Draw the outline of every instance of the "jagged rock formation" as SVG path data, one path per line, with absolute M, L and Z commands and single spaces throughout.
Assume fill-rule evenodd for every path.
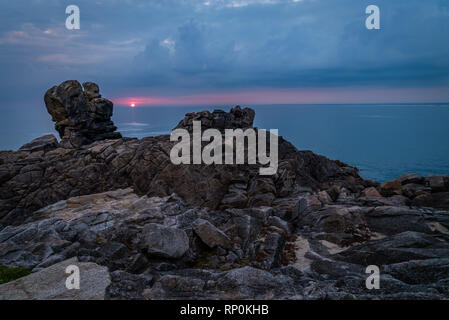
M 16 152 L 0 151 L 0 265 L 30 267 L 34 272 L 45 271 L 73 257 L 84 263 L 106 267 L 110 275 L 99 287 L 102 296 L 109 299 L 342 299 L 449 299 L 449 176 L 437 175 L 422 177 L 410 174 L 384 184 L 361 179 L 354 168 L 307 151 L 300 151 L 283 139 L 279 139 L 279 169 L 274 176 L 259 176 L 257 165 L 173 165 L 168 157 L 173 144 L 167 135 L 139 140 L 126 138 L 96 141 L 78 148 L 65 148 L 49 137 L 37 139 Z M 252 126 L 254 111 L 235 107 L 229 114 L 221 112 L 189 114 L 177 127 L 190 129 L 193 119 L 207 120 L 205 127 L 216 126 L 220 129 Z M 377 265 L 381 270 L 380 290 L 368 290 L 365 286 L 367 265 Z M 84 93 L 94 100 L 99 99 L 96 87 L 87 84 Z M 0 296 L 10 289 L 4 285 L 0 287 Z M 103 294 L 103 283 L 110 284 Z
M 129 187 L 133 187 L 138 194 L 144 194 L 164 196 L 176 193 L 191 205 L 199 205 L 215 209 L 234 207 L 242 208 L 273 204 L 279 198 L 284 198 L 299 192 L 309 192 L 330 188 L 332 181 L 355 192 L 360 191 L 369 185 L 358 176 L 355 169 L 314 154 L 308 151 L 298 151 L 289 143 L 280 138 L 279 153 L 279 167 L 277 175 L 266 177 L 259 176 L 258 165 L 191 165 L 179 166 L 171 163 L 169 154 L 174 143 L 169 141 L 169 135 L 142 139 L 123 139 L 99 141 L 78 149 L 55 148 L 48 151 L 43 150 L 34 152 L 22 151 L 13 152 L 9 151 L 0 152 L 0 224 L 20 224 L 36 210 L 45 206 L 70 197 Z
M 121 138 L 120 133 L 116 132 L 116 128 L 110 119 L 112 115 L 113 105 L 111 101 L 101 98 L 99 91 L 99 87 L 95 83 L 87 82 L 83 84 L 84 91 L 78 81 L 69 80 L 53 87 L 47 91 L 44 98 L 47 110 L 52 117 L 52 120 L 56 122 L 55 127 L 59 134 L 62 140 L 60 145 L 66 148 L 76 148 L 94 141 L 108 139 L 116 139 Z
M 174 142 L 170 142 L 169 136 L 157 136 L 140 140 L 127 138 L 97 141 L 89 145 L 84 145 L 79 148 L 66 148 L 61 145 L 47 144 L 44 150 L 9 152 L 0 152 L 0 224 L 21 224 L 32 212 L 50 204 L 71 197 L 117 189 L 131 187 L 139 194 L 165 196 L 176 193 L 191 205 L 199 205 L 214 209 L 235 207 L 240 208 L 253 207 L 280 203 L 278 198 L 284 198 L 299 192 L 308 192 L 331 188 L 332 182 L 356 192 L 371 185 L 359 177 L 356 170 L 340 162 L 336 162 L 308 151 L 300 151 L 280 137 L 279 142 L 279 165 L 278 174 L 267 177 L 259 176 L 259 165 L 190 165 L 180 166 L 172 164 L 169 155 Z M 229 118 L 228 114 L 219 113 Z
M 228 113 L 221 110 L 214 110 L 212 113 L 206 110 L 201 112 L 195 113 L 195 112 L 186 114 L 185 118 L 179 122 L 176 128 L 182 128 L 186 129 L 191 133 L 193 129 L 193 121 L 201 121 L 201 123 L 203 130 L 210 128 L 214 128 L 224 132 L 225 129 L 229 129 L 240 128 L 245 129 L 253 127 L 253 122 L 255 115 L 254 109 L 246 108 L 242 109 L 240 106 L 236 106 L 229 111 Z
M 9 226 L 0 231 L 0 265 L 28 267 L 34 271 L 45 270 L 62 261 L 75 257 L 82 263 L 89 262 L 108 267 L 112 282 L 104 294 L 111 299 L 216 299 L 320 299 L 325 298 L 338 299 L 350 297 L 362 298 L 422 298 L 431 299 L 448 297 L 449 253 L 448 214 L 443 211 L 386 206 L 364 207 L 341 201 L 318 200 L 315 195 L 305 195 L 298 197 L 293 219 L 278 217 L 287 212 L 277 207 L 260 207 L 240 209 L 212 210 L 204 207 L 190 206 L 177 196 L 158 197 L 138 196 L 130 189 L 120 189 L 114 191 L 77 197 L 61 201 L 35 212 L 29 222 L 15 227 Z M 370 263 L 381 267 L 381 289 L 372 291 L 365 288 L 365 269 Z M 5 292 L 9 287 L 0 286 L 0 296 L 8 296 Z

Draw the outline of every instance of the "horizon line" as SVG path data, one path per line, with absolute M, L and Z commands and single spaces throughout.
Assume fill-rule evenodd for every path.
M 160 107 L 208 107 L 206 106 L 215 107 L 234 107 L 238 106 L 242 107 L 253 106 L 278 106 L 315 105 L 334 105 L 338 106 L 347 105 L 449 105 L 449 101 L 445 102 L 383 102 L 379 103 L 373 102 L 362 102 L 358 103 L 352 102 L 344 103 L 338 102 L 340 103 L 258 103 L 240 104 L 236 103 L 224 104 L 216 104 L 212 103 L 208 104 L 199 103 L 195 104 L 146 104 L 142 105 L 136 104 L 134 107 L 127 104 L 120 103 L 116 103 L 112 100 L 111 100 L 114 104 L 114 106 L 121 108 L 128 108 L 133 109 L 137 108 Z

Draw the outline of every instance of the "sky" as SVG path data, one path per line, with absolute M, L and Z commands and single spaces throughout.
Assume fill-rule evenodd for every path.
M 449 0 L 178 0 L 15 0 L 0 0 L 0 105 L 19 106 L 43 104 L 43 95 L 47 89 L 66 80 L 93 81 L 100 85 L 101 93 L 118 105 L 212 105 L 304 103 L 388 103 L 449 102 Z M 69 30 L 65 28 L 66 7 L 73 4 L 80 8 L 80 30 Z M 380 30 L 366 30 L 367 5 L 377 5 L 380 9 Z

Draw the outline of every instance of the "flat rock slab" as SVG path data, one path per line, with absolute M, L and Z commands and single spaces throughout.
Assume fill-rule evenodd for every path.
M 78 258 L 72 258 L 56 264 L 40 271 L 0 286 L 0 300 L 104 300 L 106 288 L 110 285 L 110 276 L 107 268 L 98 265 L 94 263 L 88 263 L 78 262 Z M 79 268 L 80 274 L 80 289 L 67 289 L 66 285 L 66 281 L 70 274 L 66 273 L 66 268 L 71 265 L 75 265 Z

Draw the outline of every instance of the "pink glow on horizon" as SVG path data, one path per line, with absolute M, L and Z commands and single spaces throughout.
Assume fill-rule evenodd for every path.
M 284 89 L 255 89 L 237 92 L 227 92 L 203 93 L 181 96 L 151 96 L 119 97 L 111 100 L 118 106 L 129 106 L 134 103 L 137 106 L 192 105 L 215 105 L 282 104 L 329 104 L 352 103 L 427 103 L 449 102 L 449 88 L 353 88 L 306 88 Z

